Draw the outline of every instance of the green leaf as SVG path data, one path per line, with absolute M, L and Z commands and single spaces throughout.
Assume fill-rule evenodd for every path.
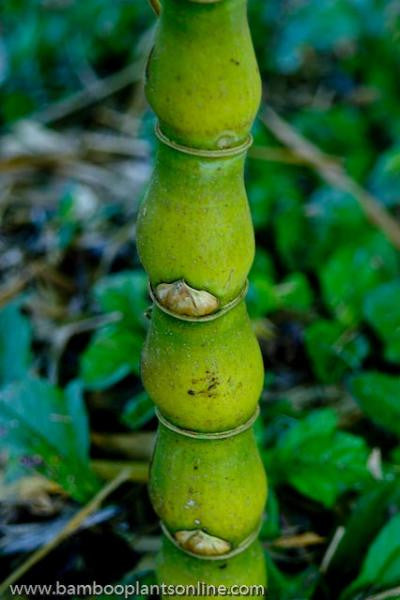
M 32 329 L 28 318 L 20 313 L 20 302 L 14 302 L 7 305 L 0 310 L 0 384 L 6 384 L 25 376 L 31 361 L 31 353 L 30 349 L 32 338 Z
M 395 277 L 398 271 L 398 258 L 395 250 L 381 233 L 373 233 L 363 245 L 348 245 L 338 249 L 323 268 L 320 275 L 324 300 L 328 306 L 341 322 L 348 325 L 355 325 L 361 320 L 364 299 L 366 294 L 382 283 L 389 281 Z
M 90 447 L 90 431 L 88 417 L 83 397 L 83 389 L 82 382 L 78 380 L 75 380 L 68 384 L 64 391 L 64 395 L 66 400 L 68 413 L 74 426 L 74 445 L 77 455 L 84 464 L 88 464 Z
M 277 295 L 276 286 L 263 277 L 257 276 L 253 276 L 250 281 L 248 293 L 246 300 L 250 316 L 253 319 L 261 318 L 268 314 L 277 310 L 279 303 Z
M 390 454 L 391 461 L 398 466 L 400 466 L 400 446 L 398 446 L 392 450 Z
M 266 515 L 261 527 L 260 538 L 263 539 L 273 539 L 279 536 L 281 531 L 280 522 L 280 518 L 279 503 L 277 495 L 273 487 L 269 486 L 268 492 L 267 503 L 265 514 Z
M 255 256 L 249 277 L 261 277 L 265 279 L 270 282 L 273 282 L 275 279 L 275 271 L 273 261 L 270 255 L 266 251 L 261 248 L 257 248 L 256 251 Z
M 155 413 L 154 410 L 154 405 L 146 392 L 141 392 L 135 396 L 135 397 L 128 401 L 124 408 L 121 420 L 127 426 L 134 430 L 139 429 L 153 418 Z
M 350 381 L 350 391 L 368 417 L 379 425 L 400 436 L 400 380 L 398 376 L 393 376 L 375 371 L 370 371 L 352 377 Z
M 306 206 L 306 212 L 310 228 L 312 232 L 312 264 L 317 268 L 323 267 L 324 261 L 332 253 L 332 249 L 343 245 L 347 245 L 349 240 L 357 239 L 362 242 L 364 237 L 371 232 L 371 228 L 359 203 L 353 196 L 333 188 L 324 186 L 317 189 L 311 196 Z
M 246 299 L 250 316 L 254 319 L 260 318 L 273 311 L 277 308 L 278 304 L 277 294 L 274 283 L 274 270 L 272 260 L 270 256 L 261 249 L 257 249 L 252 268 L 249 275 L 249 289 Z
M 359 489 L 372 479 L 367 469 L 368 449 L 363 439 L 354 435 L 337 430 L 337 416 L 331 409 L 323 409 L 312 412 L 301 421 L 295 421 L 279 439 L 275 447 L 264 453 L 267 471 L 272 481 L 276 483 L 286 482 L 290 484 L 303 494 L 329 507 L 333 506 L 340 495 L 348 490 Z
M 349 518 L 345 524 L 345 533 L 340 542 L 329 566 L 329 570 L 343 575 L 354 572 L 359 566 L 366 548 L 384 525 L 388 515 L 400 509 L 400 490 L 397 481 L 377 481 L 372 489 L 358 499 Z
M 399 204 L 400 200 L 399 194 L 400 184 L 400 146 L 395 146 L 379 156 L 379 158 L 372 172 L 370 183 L 371 188 L 374 194 L 388 206 L 395 206 Z
M 10 384 L 0 391 L 0 429 L 2 438 L 7 443 L 11 456 L 18 457 L 25 466 L 37 469 L 51 479 L 57 482 L 76 499 L 83 502 L 92 496 L 98 490 L 98 482 L 90 470 L 88 451 L 89 443 L 87 418 L 79 383 L 75 382 L 70 385 L 65 392 L 53 386 L 45 380 L 28 377 L 22 381 Z
M 149 301 L 147 291 L 147 275 L 142 271 L 128 271 L 111 275 L 99 281 L 94 288 L 94 296 L 102 311 L 106 313 L 115 312 L 120 312 L 126 322 L 127 326 L 141 329 L 145 322 L 144 314 L 149 305 Z
M 143 335 L 134 330 L 130 331 L 121 324 L 104 327 L 98 331 L 81 357 L 81 377 L 87 389 L 104 389 L 116 383 L 131 373 L 138 375 L 140 371 L 140 360 L 143 341 Z
M 274 219 L 273 224 L 275 232 L 277 248 L 284 264 L 292 270 L 301 270 L 308 264 L 310 253 L 309 241 L 310 234 L 309 225 L 307 221 L 302 200 L 297 196 L 284 196 L 279 203 Z
M 282 282 L 277 285 L 274 282 L 274 272 L 269 255 L 263 252 L 257 251 L 256 258 L 249 276 L 250 285 L 248 295 L 246 299 L 251 317 L 254 318 L 260 318 L 274 311 L 281 309 L 304 312 L 310 309 L 313 299 L 312 291 L 306 276 L 302 273 L 295 272 L 288 275 Z
M 370 547 L 363 563 L 360 575 L 341 596 L 341 600 L 345 600 L 354 598 L 357 591 L 368 588 L 368 592 L 380 590 L 400 584 L 400 514 L 397 514 L 385 525 Z
M 313 369 L 318 379 L 325 383 L 333 383 L 339 381 L 348 370 L 352 370 L 357 368 L 361 365 L 364 358 L 368 355 L 369 349 L 369 344 L 367 338 L 357 332 L 346 331 L 341 323 L 325 320 L 318 320 L 307 328 L 305 332 L 305 340 L 307 351 L 311 359 Z
M 306 276 L 302 273 L 295 272 L 288 275 L 277 287 L 277 294 L 279 306 L 282 309 L 304 312 L 308 311 L 311 307 L 313 300 L 313 294 L 309 283 Z
M 385 357 L 388 361 L 395 362 L 400 362 L 400 281 L 394 281 L 380 286 L 374 290 L 366 297 L 364 305 L 364 313 L 367 320 L 376 331 L 379 336 L 385 343 Z
M 313 566 L 296 576 L 288 576 L 282 573 L 276 566 L 268 554 L 266 554 L 266 558 L 268 578 L 268 600 L 308 600 L 312 598 L 320 576 L 317 569 Z
M 293 175 L 293 171 L 276 163 L 270 163 L 260 160 L 254 160 L 249 156 L 248 167 L 249 175 L 246 181 L 251 211 L 255 230 L 264 229 L 272 219 L 277 199 L 289 197 L 299 197 L 299 188 L 296 179 Z M 257 123 L 256 126 L 255 137 L 257 145 L 262 146 L 276 144 L 266 133 L 264 127 L 257 132 Z
M 70 184 L 63 192 L 59 200 L 59 204 L 55 218 L 55 226 L 57 233 L 60 248 L 65 249 L 70 246 L 76 236 L 83 226 L 87 229 L 91 226 L 95 219 L 101 215 L 101 211 L 99 211 L 98 200 L 94 192 L 90 187 L 79 184 Z
M 118 323 L 106 326 L 98 331 L 81 357 L 81 377 L 88 389 L 104 389 L 116 383 L 131 373 L 139 375 L 140 367 L 140 360 L 145 328 L 145 311 L 148 306 L 147 289 L 147 279 L 145 273 L 141 271 L 134 271 L 120 273 L 106 277 L 96 284 L 94 291 L 94 295 L 103 312 L 119 312 L 122 318 Z

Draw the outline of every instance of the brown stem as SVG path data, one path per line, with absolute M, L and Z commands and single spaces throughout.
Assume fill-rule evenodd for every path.
M 156 15 L 159 16 L 161 11 L 161 7 L 160 0 L 148 0 L 151 7 Z

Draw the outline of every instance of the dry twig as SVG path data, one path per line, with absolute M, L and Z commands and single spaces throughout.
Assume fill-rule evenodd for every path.
M 400 225 L 385 209 L 374 196 L 364 189 L 346 173 L 342 166 L 335 160 L 325 154 L 318 148 L 304 137 L 269 107 L 265 107 L 261 115 L 261 120 L 265 125 L 280 141 L 293 150 L 296 155 L 312 166 L 327 183 L 355 197 L 363 209 L 369 221 L 383 232 L 396 248 L 400 249 Z
M 155 432 L 143 432 L 124 434 L 111 434 L 92 432 L 91 437 L 92 443 L 98 448 L 105 450 L 109 453 L 120 455 L 137 460 L 144 460 L 149 461 L 153 453 L 155 441 Z
M 136 82 L 140 80 L 143 75 L 143 59 L 140 59 L 134 63 L 127 66 L 118 72 L 100 80 L 95 80 L 91 85 L 71 96 L 46 108 L 42 111 L 32 117 L 44 123 L 48 123 L 62 119 L 110 96 Z
M 51 541 L 40 548 L 35 552 L 0 584 L 0 598 L 8 591 L 9 586 L 15 583 L 35 565 L 45 557 L 64 541 L 76 532 L 88 516 L 98 509 L 105 499 L 123 483 L 129 480 L 130 474 L 129 469 L 125 469 L 119 472 L 115 478 L 99 491 L 99 493 L 85 506 L 74 515 L 63 528 Z
M 129 473 L 129 480 L 138 483 L 147 483 L 149 476 L 149 462 L 118 461 L 102 460 L 97 459 L 91 461 L 91 466 L 94 472 L 102 479 L 107 480 L 111 480 L 122 470 L 127 470 Z
M 320 568 L 320 573 L 326 573 L 332 560 L 341 541 L 346 532 L 345 527 L 341 526 L 337 528 L 337 529 L 327 549 L 322 561 Z
M 0 287 L 0 306 L 1 307 L 8 303 L 24 289 L 35 277 L 43 273 L 48 266 L 42 262 L 33 263 L 19 275 L 9 283 L 6 285 Z
M 290 536 L 285 536 L 278 538 L 272 542 L 272 546 L 279 548 L 285 549 L 302 548 L 316 545 L 320 545 L 325 542 L 325 538 L 313 532 L 306 532 L 301 534 Z
M 308 165 L 308 161 L 303 158 L 289 149 L 261 146 L 256 145 L 251 147 L 249 151 L 249 157 L 270 162 L 275 162 L 298 165 Z

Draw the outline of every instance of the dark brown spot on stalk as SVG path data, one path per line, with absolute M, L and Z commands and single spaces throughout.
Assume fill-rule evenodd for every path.
M 220 384 L 219 379 L 216 375 L 213 375 L 211 371 L 206 371 L 206 376 L 199 378 L 193 378 L 191 381 L 194 386 L 199 384 L 203 384 L 203 389 L 199 389 L 197 390 L 191 389 L 186 392 L 190 395 L 202 395 L 206 396 L 210 398 L 216 395 L 215 388 Z
M 238 59 L 231 58 L 230 61 L 231 62 L 237 66 L 241 65 L 240 64 L 240 61 L 236 60 Z

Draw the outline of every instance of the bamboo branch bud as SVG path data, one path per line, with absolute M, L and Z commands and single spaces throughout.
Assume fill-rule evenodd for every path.
M 206 291 L 202 290 L 197 290 L 189 286 L 183 279 L 172 283 L 165 283 L 159 284 L 156 288 L 156 294 L 160 304 L 164 306 L 171 311 L 179 315 L 185 315 L 195 317 L 201 317 L 213 313 L 218 309 L 219 305 L 218 299 L 214 296 Z
M 203 556 L 219 556 L 228 553 L 231 549 L 231 544 L 224 540 L 208 534 L 201 530 L 187 531 L 183 530 L 175 533 L 175 538 L 181 547 L 195 554 Z

